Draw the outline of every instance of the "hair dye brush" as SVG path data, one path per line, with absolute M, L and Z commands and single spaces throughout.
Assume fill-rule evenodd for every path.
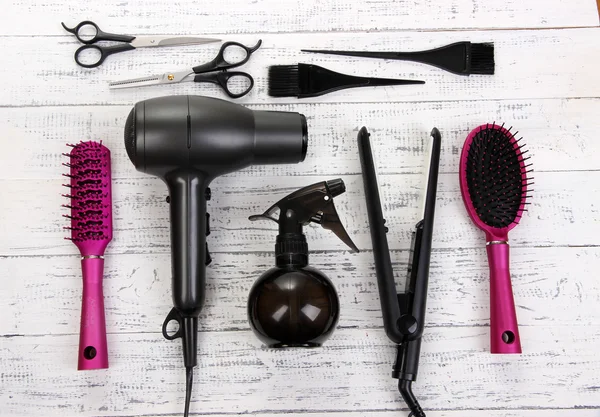
M 378 78 L 353 76 L 336 72 L 313 64 L 300 64 L 294 65 L 278 65 L 269 67 L 269 83 L 268 94 L 273 97 L 288 97 L 307 98 L 320 96 L 329 93 L 350 88 L 403 85 L 422 84 L 426 82 L 419 80 L 413 80 Z
M 427 162 L 426 179 L 422 209 L 414 230 L 405 293 L 397 293 L 386 234 L 388 230 L 383 217 L 370 141 L 370 135 L 364 126 L 358 134 L 358 144 L 361 163 L 378 286 L 385 331 L 389 339 L 397 344 L 397 356 L 391 376 L 399 380 L 399 391 L 411 411 L 410 417 L 426 417 L 412 391 L 412 383 L 417 377 L 421 343 L 424 327 L 433 228 L 440 154 L 441 150 L 441 135 L 437 128 L 432 129 L 429 145 L 430 151 Z
M 467 137 L 461 155 L 459 172 L 462 197 L 468 213 L 472 220 L 486 235 L 486 246 L 490 271 L 490 305 L 491 353 L 522 353 L 510 277 L 509 260 L 508 232 L 517 225 L 524 211 L 532 178 L 528 177 L 530 164 L 525 164 L 529 158 L 519 142 L 511 132 L 502 126 L 486 124 L 476 128 Z
M 404 52 L 370 51 L 366 52 L 362 51 L 305 50 L 303 48 L 303 52 L 372 58 L 376 58 L 390 60 L 397 60 L 412 61 L 431 65 L 458 75 L 469 75 L 474 74 L 489 75 L 494 74 L 495 69 L 494 52 L 494 43 L 472 43 L 467 41 L 463 41 L 433 49 L 422 51 Z
M 112 238 L 112 216 L 110 151 L 100 143 L 91 141 L 69 146 L 73 148 L 69 154 L 63 154 L 69 157 L 70 162 L 62 164 L 70 168 L 70 174 L 62 174 L 70 178 L 70 184 L 62 184 L 71 190 L 70 194 L 64 196 L 70 198 L 70 205 L 62 205 L 71 210 L 71 215 L 63 215 L 71 220 L 71 226 L 65 228 L 71 230 L 71 236 L 66 238 L 72 241 L 80 250 L 83 275 L 83 286 L 78 363 L 78 370 L 86 370 L 108 368 L 108 360 L 103 293 L 102 284 L 105 249 Z

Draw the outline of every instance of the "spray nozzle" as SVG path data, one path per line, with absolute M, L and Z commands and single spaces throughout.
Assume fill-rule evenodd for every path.
M 279 223 L 279 235 L 302 234 L 302 227 L 311 222 L 319 224 L 325 229 L 330 230 L 355 252 L 359 251 L 342 224 L 334 205 L 333 198 L 344 193 L 346 189 L 343 180 L 335 179 L 316 183 L 300 189 L 283 198 L 272 206 L 261 215 L 255 215 L 248 217 L 252 221 L 266 219 Z M 280 217 L 276 217 L 278 211 Z

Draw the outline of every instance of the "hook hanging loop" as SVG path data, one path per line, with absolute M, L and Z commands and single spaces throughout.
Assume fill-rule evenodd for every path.
M 162 327 L 162 333 L 164 337 L 169 340 L 174 340 L 182 337 L 183 319 L 179 312 L 176 308 L 173 308 L 166 317 Z M 178 329 L 173 335 L 169 335 L 167 331 L 167 325 L 172 321 L 176 321 L 178 324 Z

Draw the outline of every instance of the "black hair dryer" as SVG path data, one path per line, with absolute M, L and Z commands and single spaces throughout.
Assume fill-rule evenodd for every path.
M 209 217 L 206 211 L 206 203 L 211 194 L 208 186 L 214 178 L 252 165 L 294 163 L 303 162 L 307 149 L 307 124 L 303 114 L 288 112 L 254 111 L 223 100 L 199 96 L 168 96 L 138 102 L 130 113 L 125 126 L 125 146 L 129 157 L 137 170 L 159 177 L 167 184 L 169 191 L 171 234 L 173 308 L 163 324 L 163 336 L 170 340 L 181 338 L 186 372 L 186 398 L 185 415 L 188 415 L 193 373 L 193 367 L 197 365 L 197 342 L 198 320 L 205 299 L 205 267 L 211 261 L 206 242 L 206 236 L 209 232 Z M 167 334 L 167 324 L 172 320 L 177 321 L 180 328 L 172 335 Z

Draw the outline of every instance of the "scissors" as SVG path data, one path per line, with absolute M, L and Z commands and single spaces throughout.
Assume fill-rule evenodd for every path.
M 77 64 L 85 68 L 95 68 L 102 64 L 109 55 L 138 48 L 151 47 L 158 47 L 184 45 L 212 43 L 221 41 L 220 39 L 193 37 L 155 36 L 136 36 L 112 34 L 104 32 L 93 21 L 83 21 L 73 28 L 69 28 L 63 23 L 61 23 L 65 30 L 75 35 L 80 42 L 84 44 L 75 53 L 74 57 Z M 96 61 L 89 63 L 85 63 L 80 61 L 79 57 L 82 52 L 88 50 L 93 50 L 100 54 Z M 100 41 L 112 41 L 123 42 L 124 44 L 109 46 L 104 46 L 92 45 Z M 86 31 L 93 31 L 91 34 L 85 34 Z M 86 27 L 83 34 L 80 32 Z
M 172 84 L 182 82 L 206 82 L 219 85 L 230 98 L 239 98 L 245 95 L 253 88 L 254 80 L 250 74 L 244 72 L 236 71 L 231 72 L 226 70 L 243 65 L 250 59 L 251 54 L 255 52 L 262 44 L 262 40 L 259 40 L 257 44 L 251 48 L 236 42 L 227 42 L 222 45 L 218 54 L 212 61 L 192 68 L 188 70 L 177 72 L 167 72 L 162 74 L 139 78 L 119 81 L 109 83 L 109 88 L 115 89 L 164 84 Z M 249 86 L 243 91 L 239 92 L 234 92 L 229 89 L 229 81 L 235 77 L 244 78 L 249 82 Z M 233 62 L 228 61 L 224 56 L 225 52 L 229 48 L 235 49 L 240 48 L 246 54 L 242 58 Z

